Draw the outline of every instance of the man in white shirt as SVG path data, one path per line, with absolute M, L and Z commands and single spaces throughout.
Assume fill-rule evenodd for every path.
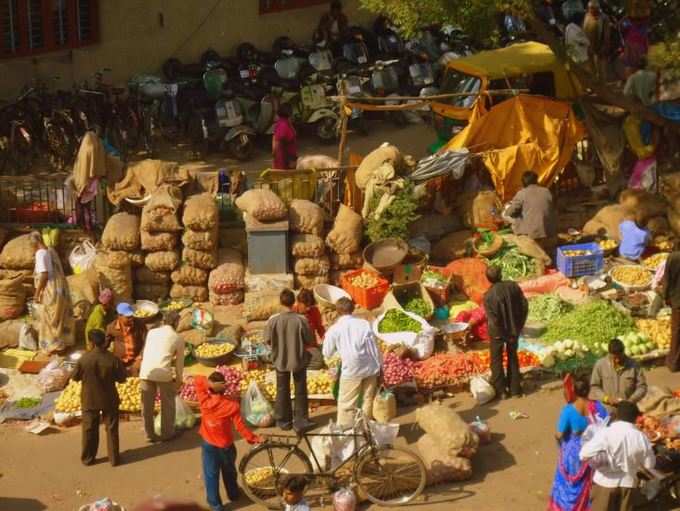
M 597 460 L 592 489 L 592 511 L 633 511 L 633 493 L 637 485 L 637 474 L 642 469 L 652 470 L 655 465 L 655 456 L 650 440 L 634 425 L 640 413 L 636 404 L 623 400 L 617 406 L 617 420 L 607 427 L 597 432 L 592 439 L 583 445 L 580 452 L 581 460 Z M 605 457 L 607 461 L 601 461 Z
M 339 317 L 326 333 L 323 344 L 323 357 L 330 358 L 338 351 L 341 361 L 341 372 L 339 386 L 337 422 L 340 426 L 348 427 L 352 426 L 359 396 L 363 396 L 363 402 L 362 409 L 367 420 L 372 418 L 373 401 L 376 394 L 382 363 L 382 358 L 375 339 L 368 321 L 353 316 L 354 304 L 349 298 L 341 298 L 336 302 L 336 307 Z
M 142 411 L 145 432 L 149 441 L 154 442 L 169 440 L 175 436 L 175 397 L 183 380 L 184 354 L 184 342 L 175 331 L 176 324 L 179 316 L 176 312 L 169 312 L 163 321 L 158 320 L 148 332 L 143 352 L 140 371 Z M 159 439 L 154 430 L 154 410 L 156 393 L 160 394 L 161 410 L 161 435 Z M 174 374 L 172 372 L 174 359 Z

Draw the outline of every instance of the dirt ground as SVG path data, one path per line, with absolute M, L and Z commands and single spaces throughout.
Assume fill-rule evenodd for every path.
M 123 465 L 113 468 L 106 462 L 104 445 L 100 446 L 100 458 L 95 466 L 85 467 L 79 463 L 80 429 L 76 427 L 35 436 L 25 432 L 17 424 L 0 427 L 1 462 L 0 493 L 0 509 L 10 511 L 37 511 L 41 510 L 68 511 L 77 510 L 79 506 L 107 495 L 127 507 L 156 495 L 204 502 L 200 457 L 200 440 L 195 429 L 168 443 L 159 445 L 146 444 L 139 420 L 122 423 L 120 430 Z M 429 488 L 413 506 L 424 511 L 437 511 L 452 508 L 462 511 L 501 510 L 542 510 L 546 507 L 555 468 L 557 449 L 553 435 L 558 414 L 564 403 L 559 387 L 553 382 L 529 382 L 530 389 L 526 397 L 503 401 L 487 406 L 477 406 L 467 393 L 455 395 L 445 401 L 470 422 L 478 416 L 487 421 L 493 434 L 492 444 L 481 447 L 473 461 L 474 476 L 471 481 Z M 400 410 L 400 443 L 415 449 L 415 442 L 422 433 L 414 423 L 415 417 L 412 409 Z M 654 368 L 648 372 L 649 383 L 679 388 L 680 378 L 663 368 Z M 334 415 L 333 409 L 326 407 L 312 414 L 315 421 L 323 425 Z M 232 509 L 257 510 L 245 497 Z M 515 410 L 528 414 L 529 419 L 511 420 L 508 413 Z M 239 456 L 248 451 L 248 446 L 240 439 L 237 444 Z M 661 509 L 674 509 L 665 505 Z

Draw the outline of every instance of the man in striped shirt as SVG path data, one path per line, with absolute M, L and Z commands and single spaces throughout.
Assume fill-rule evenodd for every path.
M 113 353 L 125 364 L 127 371 L 130 376 L 138 376 L 141 363 L 141 354 L 143 349 L 146 333 L 146 329 L 143 324 L 134 318 L 134 311 L 131 305 L 127 303 L 119 303 L 116 309 L 118 316 L 115 320 L 108 325 L 106 333 L 107 337 L 113 348 Z

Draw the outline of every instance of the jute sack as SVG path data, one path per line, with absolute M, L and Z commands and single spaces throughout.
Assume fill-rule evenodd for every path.
M 204 286 L 208 280 L 208 272 L 205 270 L 191 266 L 187 264 L 182 264 L 179 268 L 172 272 L 171 277 L 173 283 L 185 286 Z
M 673 209 L 669 209 L 667 213 L 668 219 L 669 224 L 671 229 L 676 235 L 680 236 L 680 212 L 677 212 Z
M 244 299 L 244 316 L 247 321 L 252 321 L 267 320 L 273 315 L 281 312 L 282 308 L 280 304 L 279 292 L 274 293 L 270 292 L 259 292 L 255 293 L 246 293 Z
M 654 194 L 644 190 L 625 189 L 620 195 L 619 202 L 624 208 L 627 215 L 632 216 L 643 223 L 652 218 L 665 214 L 668 205 L 664 197 L 660 195 Z
M 170 290 L 170 297 L 174 299 L 185 298 L 189 298 L 195 302 L 207 302 L 209 297 L 207 288 L 203 286 L 184 286 L 174 283 Z
M 387 144 L 377 148 L 364 157 L 355 174 L 355 181 L 357 186 L 361 189 L 365 189 L 368 183 L 373 176 L 377 169 L 386 164 L 392 166 L 396 172 L 404 166 L 404 160 L 398 148 L 392 145 Z
M 26 270 L 18 270 L 4 269 L 0 269 L 0 280 L 5 279 L 12 278 L 19 274 L 23 277 L 25 283 L 33 282 L 34 276 L 34 269 Z
M 183 196 L 181 188 L 177 186 L 169 184 L 162 184 L 155 190 L 144 208 L 148 211 L 152 211 L 156 209 L 161 209 L 177 213 L 182 204 L 183 200 Z
M 289 206 L 289 218 L 290 230 L 297 233 L 308 234 L 319 236 L 323 236 L 324 218 L 324 212 L 322 208 L 313 202 L 306 200 L 294 199 Z
M 257 220 L 261 222 L 271 222 L 285 219 L 288 213 L 285 205 L 281 199 L 271 190 L 263 189 L 256 189 L 247 191 L 236 199 L 235 204 L 240 210 L 244 211 Z
M 24 320 L 20 319 L 10 320 L 3 322 L 0 328 L 0 350 L 7 348 L 14 348 L 18 347 L 22 329 L 26 324 Z
M 99 251 L 106 260 L 107 264 L 113 268 L 118 269 L 124 269 L 131 265 L 131 260 L 127 252 L 118 250 L 101 250 Z
M 331 253 L 330 255 L 331 269 L 335 270 L 354 269 L 362 267 L 364 262 L 362 253 L 360 251 L 355 253 L 349 254 L 341 254 Z
M 195 250 L 185 247 L 182 252 L 182 261 L 191 265 L 208 271 L 214 269 L 217 265 L 217 250 L 207 251 L 203 251 Z
M 180 261 L 179 255 L 177 251 L 161 251 L 157 252 L 152 252 L 146 255 L 145 266 L 151 270 L 157 272 L 171 272 L 177 267 Z
M 208 280 L 208 286 L 211 293 L 220 294 L 230 293 L 245 288 L 245 269 L 240 252 L 232 249 L 223 249 L 219 251 L 219 260 L 221 264 L 211 271 Z
M 325 247 L 324 240 L 318 236 L 310 234 L 295 234 L 291 240 L 291 254 L 295 257 L 319 257 L 324 255 L 325 251 Z
M 299 275 L 295 274 L 295 288 L 298 289 L 302 288 L 311 289 L 315 286 L 329 283 L 329 275 L 320 275 L 316 276 L 304 275 Z
M 472 231 L 466 230 L 452 232 L 433 245 L 431 255 L 433 260 L 447 263 L 453 259 L 465 257 L 466 253 L 471 250 L 472 236 Z
M 178 240 L 178 233 L 166 232 L 153 233 L 142 231 L 141 234 L 141 246 L 142 250 L 150 252 L 159 251 L 165 251 L 172 250 L 177 246 Z
M 316 258 L 299 258 L 294 261 L 294 273 L 298 275 L 305 275 L 312 276 L 327 275 L 330 270 L 330 262 L 327 256 L 324 256 Z
M 143 284 L 139 283 L 135 285 L 134 292 L 135 298 L 138 300 L 148 300 L 156 302 L 160 301 L 168 297 L 170 289 L 169 284 Z
M 583 233 L 587 235 L 595 235 L 603 233 L 613 239 L 620 241 L 619 226 L 622 221 L 626 218 L 626 209 L 620 204 L 606 206 L 599 210 L 583 227 Z
M 426 469 L 427 479 L 427 484 L 430 485 L 454 481 L 463 481 L 472 478 L 472 467 L 471 462 L 468 458 L 452 456 L 443 451 L 438 436 L 428 433 L 419 438 L 416 444 Z
M 461 456 L 469 459 L 476 453 L 479 443 L 478 435 L 471 431 L 467 423 L 454 410 L 447 406 L 437 402 L 416 409 L 416 422 L 425 432 L 434 435 L 438 440 L 440 452 L 445 455 L 452 456 Z
M 0 280 L 0 319 L 3 320 L 13 319 L 18 317 L 24 312 L 26 297 L 25 290 L 23 286 L 23 275 L 17 274 L 12 277 Z
M 213 293 L 211 290 L 209 293 L 209 301 L 212 305 L 219 306 L 225 306 L 238 305 L 244 302 L 244 290 L 236 290 L 234 291 L 222 294 Z
M 185 247 L 195 250 L 211 251 L 218 247 L 218 228 L 214 228 L 206 231 L 202 231 L 186 230 L 182 236 L 182 242 Z
M 166 272 L 159 272 L 153 271 L 146 267 L 142 267 L 135 270 L 135 282 L 138 284 L 147 284 L 159 286 L 167 286 L 169 289 L 170 281 L 170 273 Z
M 74 305 L 84 301 L 90 304 L 97 304 L 99 289 L 99 285 L 97 273 L 93 267 L 76 275 L 71 275 L 66 277 L 67 283 L 72 304 Z
M 361 249 L 361 243 L 363 235 L 363 227 L 362 216 L 343 204 L 341 204 L 332 229 L 329 233 L 326 239 L 326 244 L 338 254 L 349 254 L 357 252 Z
M 133 290 L 132 285 L 132 275 L 130 266 L 118 269 L 111 267 L 108 263 L 108 258 L 106 253 L 98 252 L 95 258 L 95 263 L 94 268 L 98 275 L 99 283 L 102 288 L 110 288 L 114 293 L 116 303 L 128 301 L 132 299 Z
M 101 237 L 102 245 L 106 248 L 111 250 L 130 251 L 137 250 L 140 246 L 140 217 L 122 211 L 111 216 L 107 222 Z
M 654 236 L 669 233 L 671 229 L 670 230 L 670 225 L 666 216 L 657 216 L 659 217 L 650 218 L 647 222 L 646 228 L 650 231 L 651 235 Z
M 129 258 L 132 268 L 138 268 L 144 265 L 146 256 L 145 252 L 139 251 L 133 251 L 128 253 Z
M 34 268 L 34 262 L 35 248 L 31 242 L 28 234 L 17 237 L 7 242 L 0 253 L 0 267 L 12 270 L 21 270 Z
M 146 205 L 142 211 L 141 230 L 148 232 L 177 232 L 182 230 L 182 227 L 180 223 L 176 212 L 165 208 L 157 208 L 152 210 L 148 210 Z
M 203 194 L 195 195 L 188 198 L 185 203 L 182 219 L 184 227 L 196 231 L 208 231 L 216 228 L 218 224 L 219 214 L 215 198 L 208 192 Z

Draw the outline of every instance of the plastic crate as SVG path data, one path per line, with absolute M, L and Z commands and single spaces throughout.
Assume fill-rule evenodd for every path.
M 389 282 L 376 273 L 363 269 L 347 272 L 341 277 L 341 287 L 351 296 L 355 303 L 368 310 L 370 310 L 380 306 L 389 290 Z M 378 283 L 375 287 L 368 289 L 358 287 L 351 285 L 351 279 L 364 273 L 370 274 L 378 278 Z
M 565 276 L 571 278 L 597 274 L 602 271 L 604 264 L 604 255 L 601 249 L 597 243 L 586 243 L 584 244 L 578 244 L 561 246 L 557 248 L 556 266 Z M 590 255 L 576 256 L 569 257 L 564 255 L 564 250 L 588 250 L 592 252 Z

